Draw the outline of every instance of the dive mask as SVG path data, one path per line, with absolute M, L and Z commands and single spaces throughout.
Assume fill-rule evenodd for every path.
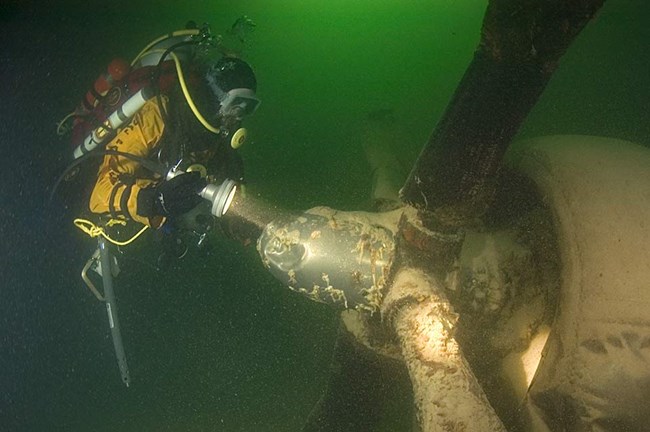
M 253 90 L 245 88 L 236 88 L 224 93 L 220 99 L 220 107 L 219 114 L 225 117 L 232 117 L 240 120 L 253 114 L 261 102 L 256 96 Z

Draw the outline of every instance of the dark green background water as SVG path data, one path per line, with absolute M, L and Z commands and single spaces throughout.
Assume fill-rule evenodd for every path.
M 53 181 L 65 162 L 69 145 L 55 137 L 55 122 L 72 109 L 99 72 L 115 56 L 133 57 L 150 39 L 183 26 L 188 19 L 210 22 L 216 32 L 227 29 L 237 17 L 247 13 L 257 24 L 244 56 L 256 69 L 262 106 L 247 125 L 254 136 L 243 150 L 251 193 L 293 210 L 325 205 L 345 209 L 359 208 L 369 197 L 371 173 L 360 146 L 362 118 L 370 109 L 393 108 L 396 118 L 393 145 L 403 170 L 410 166 L 441 115 L 478 43 L 480 25 L 486 2 L 474 0 L 292 1 L 196 1 L 184 6 L 170 2 L 85 3 L 43 6 L 22 2 L 0 7 L 0 142 L 4 154 L 0 181 L 0 431 L 201 431 L 298 431 L 324 387 L 338 321 L 335 312 L 290 293 L 263 270 L 253 250 L 222 239 L 211 257 L 192 256 L 163 274 L 132 261 L 125 261 L 116 288 L 133 385 L 128 390 L 120 383 L 103 306 L 84 288 L 78 274 L 95 245 L 74 228 L 60 205 L 48 207 L 45 202 Z M 643 0 L 610 0 L 567 53 L 551 83 L 521 131 L 522 136 L 574 133 L 613 136 L 650 145 L 650 111 L 649 8 Z M 407 401 L 395 401 L 386 415 L 385 430 L 400 430 L 409 420 L 396 414 Z

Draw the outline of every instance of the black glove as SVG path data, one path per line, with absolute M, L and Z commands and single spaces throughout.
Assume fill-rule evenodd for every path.
M 191 172 L 178 175 L 167 181 L 161 183 L 155 187 L 141 190 L 138 196 L 138 214 L 145 217 L 160 216 L 177 216 L 187 212 L 195 207 L 202 202 L 202 198 L 198 194 L 207 184 L 205 179 L 201 177 L 198 172 Z

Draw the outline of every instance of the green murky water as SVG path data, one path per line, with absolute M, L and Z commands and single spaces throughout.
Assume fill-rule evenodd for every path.
M 248 125 L 253 137 L 243 150 L 250 192 L 292 210 L 324 205 L 345 209 L 359 208 L 369 197 L 371 173 L 361 149 L 363 116 L 374 109 L 392 109 L 396 118 L 391 140 L 402 168 L 407 171 L 441 115 L 476 47 L 486 1 L 469 0 L 293 1 L 199 1 L 186 5 L 100 4 L 51 7 L 25 4 L 1 10 L 3 23 L 1 65 L 11 83 L 3 91 L 2 149 L 15 153 L 15 164 L 3 174 L 1 235 L 5 298 L 1 360 L 8 362 L 3 368 L 0 431 L 298 431 L 324 388 L 338 323 L 335 312 L 290 293 L 261 268 L 254 251 L 223 239 L 209 257 L 191 256 L 163 275 L 133 261 L 125 261 L 117 285 L 123 334 L 132 376 L 132 387 L 126 390 L 119 380 L 103 307 L 83 287 L 77 273 L 93 249 L 93 243 L 65 224 L 48 228 L 42 202 L 66 145 L 56 142 L 53 124 L 75 105 L 97 73 L 113 56 L 131 56 L 153 38 L 183 26 L 187 19 L 210 22 L 215 33 L 226 29 L 243 13 L 257 22 L 243 55 L 256 69 L 262 105 Z M 650 145 L 650 58 L 646 52 L 650 34 L 644 18 L 650 12 L 642 0 L 610 0 L 567 53 L 550 85 L 521 131 L 522 136 L 577 133 L 619 137 Z M 409 416 L 399 415 L 407 401 L 388 401 L 384 431 L 402 430 L 410 424 Z M 29 166 L 35 174 L 26 176 L 23 166 Z

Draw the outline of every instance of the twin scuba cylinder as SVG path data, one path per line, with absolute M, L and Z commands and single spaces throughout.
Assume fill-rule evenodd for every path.
M 75 111 L 72 132 L 73 157 L 77 159 L 106 143 L 122 126 L 126 124 L 143 105 L 158 92 L 165 93 L 180 78 L 174 66 L 174 61 L 186 60 L 191 56 L 195 38 L 201 37 L 202 29 L 187 29 L 174 32 L 156 39 L 145 47 L 131 63 L 119 58 L 113 59 L 109 64 L 106 71 L 98 77 Z M 170 47 L 174 51 L 167 51 Z
M 80 115 L 86 115 L 92 113 L 97 106 L 107 95 L 113 86 L 125 78 L 129 72 L 131 67 L 124 59 L 116 58 L 111 61 L 108 66 L 106 72 L 101 74 L 95 81 L 92 86 L 88 91 L 76 111 Z

